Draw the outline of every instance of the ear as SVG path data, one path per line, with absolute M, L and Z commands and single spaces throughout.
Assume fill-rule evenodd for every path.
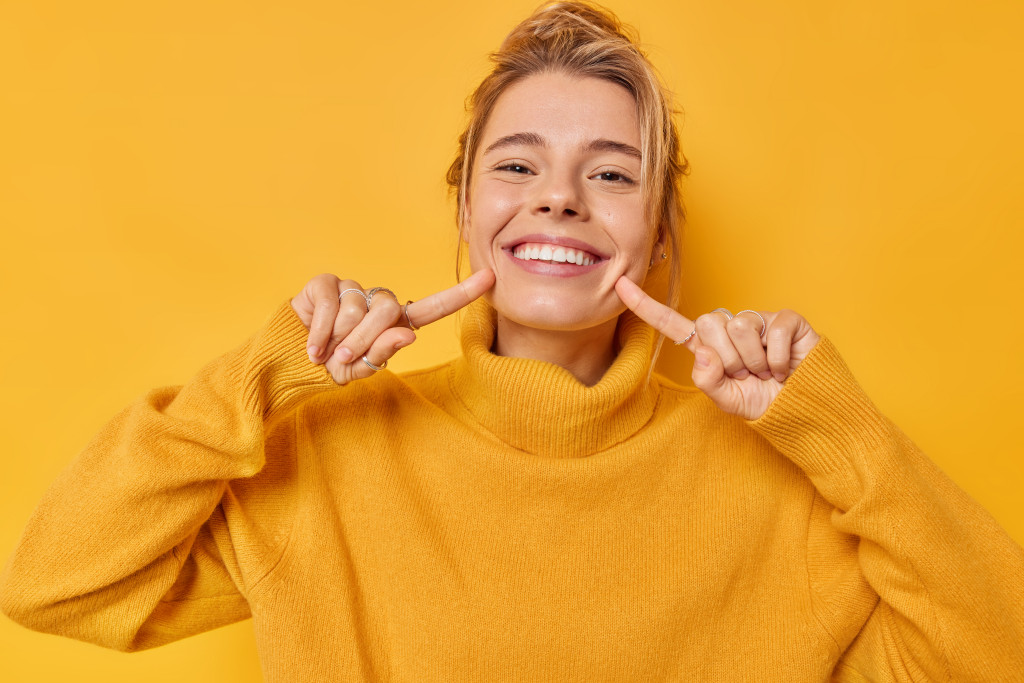
M 656 263 L 662 260 L 662 254 L 666 252 L 667 244 L 667 234 L 664 228 L 659 227 L 655 242 L 652 248 L 652 258 Z

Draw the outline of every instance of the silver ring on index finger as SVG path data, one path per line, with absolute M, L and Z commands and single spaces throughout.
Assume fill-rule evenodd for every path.
M 402 311 L 406 322 L 409 328 L 414 331 L 419 329 L 419 327 L 412 323 L 411 319 L 408 313 L 408 306 L 414 302 L 410 299 L 402 307 Z
M 343 300 L 343 298 L 346 294 L 353 293 L 358 293 L 363 299 L 366 306 L 366 310 L 369 311 L 370 305 L 370 298 L 360 289 L 350 288 L 342 291 L 339 295 L 339 302 Z
M 689 334 L 682 340 L 673 342 L 676 345 L 681 345 L 685 344 L 698 333 L 695 325 L 693 331 Z

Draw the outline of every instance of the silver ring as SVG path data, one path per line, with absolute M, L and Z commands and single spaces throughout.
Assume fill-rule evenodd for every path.
M 692 332 L 685 338 L 683 340 L 674 342 L 675 345 L 681 345 L 687 343 L 690 339 L 696 335 L 697 331 L 696 326 L 695 326 Z
M 727 318 L 728 320 L 732 320 L 734 316 L 728 309 L 722 308 L 717 308 L 710 312 L 718 312 L 723 313 Z
M 752 313 L 757 316 L 761 320 L 762 324 L 762 329 L 759 336 L 763 337 L 766 331 L 766 323 L 762 315 L 756 311 L 749 309 L 745 309 L 740 311 L 736 314 L 737 316 L 743 313 Z
M 379 366 L 374 364 L 365 356 L 362 356 L 362 361 L 373 370 L 376 372 L 384 369 L 387 365 L 387 359 Z
M 402 307 L 403 314 L 408 325 L 410 329 L 415 330 L 420 329 L 412 323 L 408 313 L 408 306 L 414 301 L 410 300 Z
M 366 293 L 360 289 L 350 288 L 342 291 L 339 295 L 339 303 L 347 293 L 358 293 L 363 299 L 366 305 L 367 311 L 369 310 L 370 300 Z
M 375 287 L 367 291 L 366 297 L 368 309 L 372 302 L 372 297 L 378 293 L 383 292 L 391 295 L 395 300 L 397 304 L 398 299 L 394 292 L 389 289 L 382 287 Z

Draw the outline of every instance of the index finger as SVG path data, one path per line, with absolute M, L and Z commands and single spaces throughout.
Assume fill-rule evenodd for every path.
M 667 337 L 677 342 L 687 338 L 695 329 L 695 323 L 676 311 L 650 297 L 637 285 L 623 275 L 615 284 L 616 291 L 623 303 L 638 316 Z M 694 342 L 692 338 L 686 345 L 692 352 Z
M 466 306 L 478 298 L 494 285 L 495 279 L 494 273 L 489 269 L 484 269 L 474 273 L 463 281 L 454 286 L 408 304 L 406 311 L 410 323 L 416 327 L 422 327 L 449 315 Z

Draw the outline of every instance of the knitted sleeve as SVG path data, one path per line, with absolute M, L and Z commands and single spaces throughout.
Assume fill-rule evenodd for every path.
M 141 650 L 249 617 L 246 592 L 267 572 L 277 546 L 282 546 L 289 528 L 286 515 L 235 515 L 265 527 L 240 535 L 249 542 L 240 545 L 228 527 L 225 514 L 241 505 L 232 488 L 250 486 L 256 477 L 285 477 L 293 444 L 290 408 L 309 395 L 336 386 L 324 368 L 310 363 L 305 353 L 305 328 L 286 302 L 247 343 L 207 365 L 187 385 L 152 390 L 116 416 L 61 473 L 38 504 L 0 578 L 0 609 L 14 620 L 35 630 L 62 635 L 125 651 Z M 270 510 L 282 508 L 280 499 L 255 502 Z
M 750 424 L 806 473 L 818 492 L 824 520 L 831 520 L 831 536 L 808 534 L 808 573 L 820 623 L 835 639 L 841 657 L 833 680 L 911 681 L 1018 680 L 1024 671 L 1024 552 L 978 503 L 941 472 L 899 429 L 881 415 L 859 387 L 833 345 L 823 338 L 794 374 L 765 415 Z M 847 538 L 855 578 L 843 578 L 836 537 Z M 850 625 L 847 613 L 861 608 L 867 620 Z M 870 603 L 854 587 L 860 585 L 870 595 Z

